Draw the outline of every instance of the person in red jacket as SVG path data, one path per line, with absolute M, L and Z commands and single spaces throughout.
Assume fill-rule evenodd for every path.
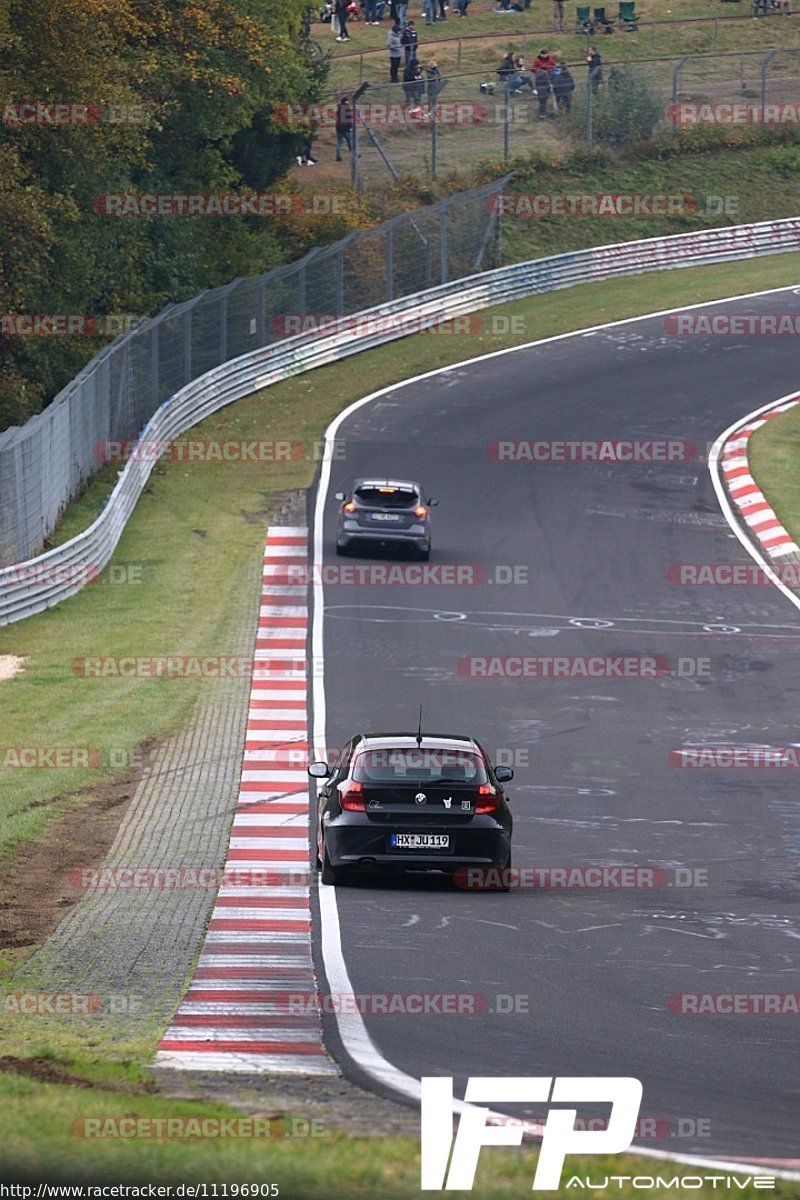
M 554 69 L 556 65 L 556 61 L 546 48 L 539 51 L 535 60 L 533 61 L 531 69 L 534 73 L 540 70 L 547 71 L 549 75 Z

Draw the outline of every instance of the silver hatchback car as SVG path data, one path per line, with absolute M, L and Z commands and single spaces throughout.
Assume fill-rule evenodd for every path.
M 411 547 L 421 560 L 428 560 L 431 549 L 431 530 L 430 509 L 438 503 L 435 499 L 425 499 L 421 486 L 414 481 L 370 478 L 362 478 L 355 481 L 351 494 L 337 492 L 334 497 L 342 502 L 338 519 L 336 551 L 339 555 L 345 554 L 357 543 L 372 543 L 384 546 L 405 545 Z

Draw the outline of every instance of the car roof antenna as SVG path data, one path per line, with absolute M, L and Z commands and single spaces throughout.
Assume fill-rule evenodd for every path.
M 422 734 L 421 730 L 422 718 L 422 705 L 420 705 L 419 714 L 418 732 L 416 736 L 416 740 L 418 748 L 421 747 L 422 741 Z

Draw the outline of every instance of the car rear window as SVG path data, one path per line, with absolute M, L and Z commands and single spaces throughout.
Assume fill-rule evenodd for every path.
M 401 508 L 408 508 L 416 506 L 419 502 L 419 493 L 414 489 L 403 489 L 394 487 L 362 486 L 355 490 L 355 498 L 363 503 L 382 507 Z
M 400 784 L 404 782 L 413 783 L 467 783 L 476 785 L 488 782 L 483 758 L 478 754 L 462 750 L 426 748 L 423 744 L 420 748 L 378 748 L 364 751 L 357 756 L 353 768 L 352 776 L 354 780 L 364 783 Z

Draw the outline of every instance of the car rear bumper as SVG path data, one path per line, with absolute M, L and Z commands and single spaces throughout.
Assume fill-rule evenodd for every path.
M 351 544 L 355 542 L 409 543 L 420 543 L 427 544 L 430 539 L 429 531 L 399 530 L 390 532 L 382 530 L 364 529 L 366 530 L 355 530 L 339 531 L 337 540 L 340 546 Z
M 468 827 L 463 825 L 458 827 L 432 826 L 417 830 L 393 825 L 338 825 L 331 823 L 325 831 L 325 842 L 329 858 L 333 866 L 371 866 L 391 870 L 420 870 L 429 869 L 453 871 L 461 866 L 474 865 L 501 867 L 507 864 L 511 843 L 510 834 L 499 825 Z M 392 832 L 447 833 L 451 841 L 448 848 L 401 850 L 391 848 L 389 841 Z

